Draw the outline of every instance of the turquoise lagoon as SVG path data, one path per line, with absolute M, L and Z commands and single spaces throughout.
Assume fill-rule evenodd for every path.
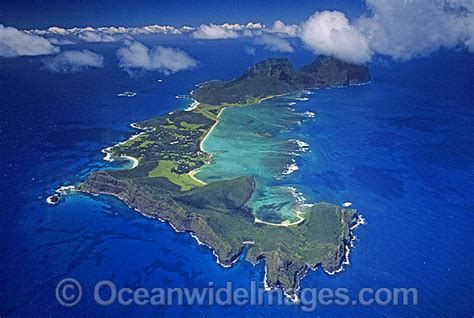
M 207 182 L 212 182 L 217 180 L 230 179 L 245 175 L 252 176 L 256 184 L 256 189 L 248 205 L 259 219 L 269 222 L 296 221 L 294 209 L 301 209 L 302 197 L 298 195 L 291 183 L 291 174 L 298 169 L 297 158 L 310 149 L 305 141 L 297 139 L 295 130 L 306 121 L 315 116 L 310 112 L 298 112 L 296 108 L 298 103 L 307 100 L 307 90 L 295 94 L 272 98 L 257 104 L 241 107 L 226 108 L 221 115 L 220 120 L 203 143 L 203 150 L 213 155 L 211 163 L 201 168 L 195 177 Z

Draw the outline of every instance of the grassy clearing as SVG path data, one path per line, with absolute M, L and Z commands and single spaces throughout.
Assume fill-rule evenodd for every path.
M 202 127 L 204 125 L 200 124 L 188 123 L 189 122 L 182 121 L 181 123 L 180 121 L 180 126 L 185 129 L 188 130 L 196 130 Z
M 137 147 L 142 148 L 147 148 L 147 146 L 152 144 L 155 142 L 148 140 L 146 140 Z
M 160 125 L 161 128 L 166 129 L 172 129 L 176 130 L 179 128 L 176 125 L 172 124 L 168 124 L 166 125 Z
M 160 160 L 156 168 L 149 172 L 148 177 L 163 177 L 167 179 L 171 182 L 181 187 L 181 191 L 185 191 L 198 186 L 202 186 L 203 184 L 190 177 L 188 174 L 178 174 L 173 172 L 172 169 L 177 166 L 177 163 L 171 160 Z
M 199 113 L 208 118 L 212 120 L 216 120 L 217 118 L 216 114 L 217 114 L 222 107 L 222 106 L 211 105 L 205 104 L 201 104 L 198 109 L 195 110 L 196 113 Z
M 178 128 L 175 123 L 176 122 L 173 122 L 170 118 L 166 118 L 166 121 L 167 123 L 159 126 L 165 129 L 178 129 Z

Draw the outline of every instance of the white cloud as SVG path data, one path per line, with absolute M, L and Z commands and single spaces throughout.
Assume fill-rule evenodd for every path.
M 112 34 L 121 34 L 128 33 L 130 32 L 130 28 L 121 26 L 118 27 L 114 26 L 111 26 L 107 27 L 101 27 L 94 29 L 94 31 L 103 32 L 103 33 Z M 91 32 L 90 30 L 89 32 Z
M 348 62 L 363 63 L 369 61 L 374 54 L 386 55 L 399 60 L 404 60 L 432 53 L 440 48 L 465 47 L 474 54 L 474 0 L 366 0 L 368 10 L 367 14 L 350 22 L 342 12 L 334 11 L 316 12 L 300 25 L 287 24 L 277 19 L 269 29 L 264 24 L 252 22 L 245 24 L 234 23 L 214 24 L 203 24 L 198 27 L 163 25 L 158 24 L 138 27 L 110 26 L 100 27 L 76 27 L 67 29 L 56 26 L 43 30 L 35 30 L 19 31 L 13 28 L 0 27 L 0 56 L 34 55 L 55 53 L 60 50 L 36 35 L 55 37 L 54 44 L 60 44 L 61 36 L 70 40 L 79 37 L 86 41 L 108 42 L 136 35 L 161 34 L 188 34 L 197 39 L 227 39 L 243 37 L 255 37 L 258 42 L 270 49 L 290 52 L 291 45 L 284 37 L 299 37 L 307 47 L 317 54 L 326 54 Z M 6 29 L 12 29 L 6 40 L 4 34 Z M 277 40 L 282 37 L 284 42 Z
M 104 57 L 88 50 L 82 50 L 80 51 L 65 51 L 60 53 L 53 57 L 43 58 L 43 67 L 47 70 L 54 72 L 64 73 L 80 71 L 89 68 L 94 67 L 98 68 L 103 66 Z
M 256 38 L 255 42 L 257 43 L 255 44 L 263 45 L 265 49 L 272 51 L 282 52 L 289 53 L 294 52 L 294 48 L 291 45 L 287 40 L 274 35 L 269 34 L 265 34 L 260 37 Z
M 261 23 L 256 23 L 250 22 L 245 25 L 246 30 L 247 29 L 256 30 L 260 30 L 266 27 L 265 26 L 265 25 Z
M 57 53 L 61 50 L 54 46 L 46 39 L 36 35 L 29 34 L 12 27 L 6 27 L 0 24 L 0 56 L 4 57 L 27 56 L 45 55 Z
M 421 1 L 407 0 L 403 1 L 399 0 L 388 1 L 384 0 L 366 0 L 370 13 L 355 20 L 351 25 L 342 12 L 317 12 L 302 25 L 301 39 L 315 52 L 333 56 L 349 62 L 361 63 L 369 60 L 372 54 L 379 54 L 386 55 L 398 60 L 408 60 L 414 57 L 424 56 L 443 48 L 466 47 L 469 51 L 474 53 L 474 0 L 429 0 Z
M 167 34 L 180 34 L 184 32 L 182 31 L 187 30 L 185 26 L 184 29 L 177 28 L 173 26 L 152 25 L 148 25 L 150 26 L 139 27 L 137 28 L 133 28 L 130 33 L 139 34 L 154 34 L 158 33 Z
M 59 27 L 54 26 L 47 29 L 47 32 L 51 34 L 62 35 L 67 35 L 67 33 L 68 33 L 66 29 Z
M 76 43 L 66 38 L 60 38 L 52 37 L 48 37 L 47 40 L 51 43 L 55 45 L 71 45 L 76 44 Z
M 243 36 L 252 36 L 261 35 L 261 31 L 265 29 L 265 25 L 261 23 L 250 22 L 246 24 L 231 23 L 202 25 L 198 27 L 184 26 L 178 27 L 170 25 L 150 25 L 138 27 L 111 26 L 101 27 L 75 27 L 66 29 L 56 26 L 41 30 L 39 29 L 25 30 L 26 33 L 43 36 L 47 35 L 52 36 L 76 36 L 85 41 L 90 42 L 113 42 L 125 39 L 131 39 L 131 36 L 136 35 L 165 34 L 169 35 L 190 34 L 195 38 L 200 39 L 220 39 L 235 38 Z
M 119 59 L 119 66 L 126 70 L 141 69 L 149 71 L 158 71 L 167 74 L 173 73 L 195 67 L 198 62 L 187 54 L 187 53 L 178 49 L 160 46 L 155 47 L 151 49 L 138 42 L 127 41 L 126 46 L 122 47 L 116 52 Z
M 285 23 L 280 20 L 276 20 L 273 24 L 271 29 L 268 31 L 283 36 L 296 37 L 300 31 L 301 30 L 300 26 L 294 24 L 290 25 L 285 24 Z
M 335 57 L 344 61 L 354 63 L 364 63 L 370 60 L 373 53 L 369 46 L 367 38 L 359 31 L 349 24 L 348 20 L 342 12 L 334 11 L 323 11 L 314 13 L 302 26 L 301 38 L 305 44 L 317 54 L 322 54 Z
M 180 27 L 169 25 L 161 25 L 155 24 L 153 25 L 149 25 L 137 27 L 112 26 L 96 27 L 75 27 L 66 29 L 56 26 L 41 30 L 40 29 L 26 30 L 27 33 L 39 35 L 79 35 L 88 32 L 112 35 L 124 34 L 133 35 L 160 34 L 172 34 L 170 35 L 190 33 L 201 29 L 201 26 L 197 28 L 185 25 Z M 215 28 L 227 31 L 234 31 L 238 32 L 238 35 L 243 35 L 244 32 L 261 30 L 266 27 L 261 23 L 250 22 L 246 24 L 226 23 L 218 25 L 214 24 L 207 25 L 207 27 L 215 27 Z
M 110 34 L 105 34 L 101 32 L 97 32 L 88 31 L 81 33 L 77 36 L 82 40 L 88 42 L 115 42 L 121 39 L 117 38 L 119 37 L 108 35 Z
M 189 33 L 195 30 L 195 28 L 188 26 L 177 27 L 168 25 L 156 25 L 150 25 L 138 27 L 110 26 L 93 28 L 95 27 L 75 27 L 66 29 L 59 27 L 53 27 L 43 30 L 38 29 L 26 30 L 25 33 L 40 35 L 61 35 L 65 36 L 72 35 L 81 37 L 91 37 L 92 40 L 95 34 L 99 37 L 103 37 L 111 42 L 111 39 L 103 36 L 108 35 L 112 36 L 119 35 L 135 35 L 158 34 L 178 34 Z M 95 41 L 98 42 L 106 42 L 104 41 Z
M 226 23 L 218 25 L 214 24 L 208 24 L 210 25 L 202 24 L 192 33 L 192 37 L 198 39 L 209 39 L 207 40 L 224 39 L 237 38 L 243 36 L 249 36 L 260 35 L 265 26 L 261 23 L 250 22 L 246 24 L 238 24 Z
M 420 1 L 400 1 L 366 0 L 372 15 L 362 17 L 356 21 L 355 26 L 368 38 L 371 49 L 378 53 L 388 55 L 396 59 L 406 60 L 416 56 L 422 56 L 435 51 L 442 47 L 451 48 L 464 44 L 470 51 L 474 53 L 474 0 L 442 0 Z
M 207 39 L 211 40 L 220 39 L 236 38 L 239 37 L 239 33 L 234 29 L 230 27 L 225 27 L 222 25 L 217 25 L 213 24 L 207 25 L 202 24 L 197 30 L 192 33 L 193 38 L 198 39 Z

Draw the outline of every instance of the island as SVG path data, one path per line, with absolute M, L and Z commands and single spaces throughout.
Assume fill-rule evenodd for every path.
M 352 230 L 362 221 L 358 213 L 347 204 L 342 206 L 322 202 L 313 204 L 298 212 L 298 222 L 284 221 L 277 224 L 257 219 L 247 204 L 255 189 L 254 178 L 245 175 L 231 180 L 222 180 L 206 184 L 194 176 L 197 169 L 211 162 L 211 155 L 202 150 L 202 143 L 218 123 L 221 112 L 228 107 L 245 107 L 269 98 L 301 90 L 361 84 L 371 81 L 367 66 L 350 64 L 328 57 L 319 57 L 311 64 L 296 70 L 286 58 L 274 58 L 265 60 L 250 67 L 241 77 L 228 81 L 213 80 L 202 84 L 190 94 L 195 101 L 190 109 L 177 111 L 131 125 L 140 132 L 126 141 L 105 149 L 106 159 L 111 160 L 122 158 L 133 159 L 135 163 L 131 169 L 98 171 L 91 174 L 75 190 L 95 195 L 104 194 L 115 196 L 137 211 L 148 217 L 155 218 L 168 223 L 178 232 L 189 232 L 199 243 L 210 247 L 220 265 L 227 267 L 236 262 L 245 250 L 245 258 L 253 264 L 265 261 L 265 288 L 282 288 L 289 297 L 297 299 L 300 280 L 308 270 L 320 266 L 328 273 L 334 273 L 341 270 L 343 265 L 348 262 L 348 255 L 354 235 Z

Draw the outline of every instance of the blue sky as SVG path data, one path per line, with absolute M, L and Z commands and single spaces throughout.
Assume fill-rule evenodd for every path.
M 119 1 L 101 0 L 68 1 L 48 0 L 22 1 L 2 0 L 0 12 L 0 24 L 11 26 L 21 29 L 44 28 L 57 25 L 64 27 L 85 26 L 121 25 L 126 26 L 137 26 L 149 24 L 196 25 L 204 23 L 223 23 L 227 22 L 240 23 L 246 23 L 250 21 L 258 21 L 270 25 L 274 20 L 279 19 L 292 23 L 298 23 L 304 20 L 315 11 L 328 10 L 336 10 L 344 12 L 349 18 L 356 18 L 366 11 L 364 1 L 356 0 L 266 0 L 262 1 L 246 0 L 237 1 L 233 0 L 191 0 L 187 1 L 179 0 L 156 1 L 150 0 L 123 0 Z

